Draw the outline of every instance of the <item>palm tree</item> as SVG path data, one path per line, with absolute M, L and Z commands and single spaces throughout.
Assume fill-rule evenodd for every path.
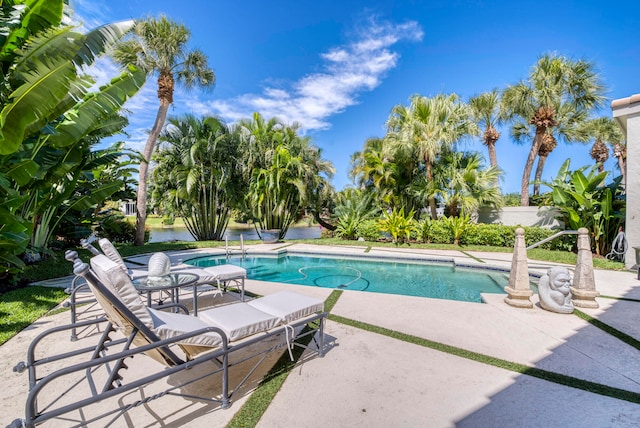
M 319 209 L 328 202 L 325 198 L 331 191 L 328 180 L 333 173 L 333 166 L 321 158 L 321 152 L 311 145 L 309 137 L 303 137 L 298 134 L 300 124 L 286 125 L 274 117 L 266 121 L 259 113 L 254 113 L 252 120 L 241 120 L 237 126 L 243 159 L 242 163 L 245 180 L 249 181 L 249 189 L 246 201 L 248 210 L 253 216 L 257 230 L 279 229 L 279 240 L 284 237 L 289 227 L 307 207 L 311 206 Z
M 483 128 L 482 141 L 487 148 L 489 156 L 490 164 L 493 168 L 498 168 L 497 158 L 495 145 L 500 137 L 500 132 L 495 128 L 503 122 L 503 114 L 501 110 L 501 104 L 500 95 L 497 89 L 490 91 L 471 98 L 469 102 L 473 116 L 479 126 Z M 493 186 L 498 188 L 498 182 L 496 181 Z
M 623 189 L 626 189 L 626 162 L 627 156 L 626 143 L 624 140 L 619 143 L 613 144 L 613 155 L 617 158 L 618 166 L 621 172 L 622 180 L 622 185 Z
M 158 164 L 153 173 L 154 188 L 154 199 L 165 199 L 171 194 L 172 209 L 183 217 L 188 230 L 196 240 L 218 240 L 222 239 L 230 218 L 231 211 L 240 195 L 244 194 L 237 153 L 237 142 L 225 124 L 216 117 L 197 118 L 191 115 L 185 115 L 180 117 L 168 119 L 170 124 L 160 136 L 161 141 L 166 142 L 168 147 L 163 144 L 154 157 Z
M 568 142 L 579 141 L 585 137 L 577 132 L 590 110 L 601 105 L 604 99 L 604 88 L 600 82 L 592 64 L 583 60 L 573 60 L 550 53 L 539 58 L 527 80 L 508 87 L 503 94 L 503 100 L 508 116 L 516 121 L 511 131 L 515 138 L 533 135 L 533 140 L 523 173 L 521 188 L 521 206 L 529 206 L 529 183 L 532 169 L 545 135 L 552 133 L 556 139 L 561 137 Z
M 157 74 L 159 106 L 154 124 L 150 132 L 143 152 L 144 160 L 140 165 L 137 201 L 137 215 L 135 245 L 142 245 L 144 241 L 144 232 L 147 212 L 147 184 L 149 163 L 157 141 L 166 119 L 169 106 L 173 103 L 173 96 L 176 83 L 181 84 L 186 90 L 195 87 L 212 88 L 215 82 L 215 74 L 208 65 L 206 55 L 198 49 L 188 50 L 187 45 L 190 35 L 189 30 L 183 25 L 168 20 L 164 15 L 158 19 L 150 18 L 135 23 L 132 37 L 118 46 L 113 55 L 116 60 L 123 65 L 134 65 L 149 75 Z
M 481 206 L 490 206 L 498 209 L 504 204 L 499 189 L 493 185 L 498 179 L 500 172 L 498 168 L 491 166 L 487 168 L 484 164 L 484 160 L 481 154 L 477 152 L 461 152 L 445 150 L 439 158 L 434 168 L 434 179 L 437 184 L 437 193 L 445 205 L 445 212 L 448 217 L 470 216 Z
M 594 140 L 590 153 L 596 164 L 600 173 L 604 172 L 604 163 L 609 159 L 609 149 L 608 144 L 614 147 L 618 144 L 622 143 L 624 137 L 617 123 L 611 117 L 600 117 L 589 121 L 587 125 L 587 132 Z
M 478 127 L 470 119 L 470 108 L 455 94 L 446 95 L 440 94 L 431 98 L 418 95 L 413 96 L 409 106 L 399 105 L 394 106 L 386 125 L 388 130 L 386 138 L 400 150 L 410 151 L 418 160 L 424 163 L 425 169 L 425 178 L 427 183 L 432 181 L 433 177 L 432 169 L 438 155 L 446 148 L 450 147 L 465 136 L 478 134 Z M 435 193 L 429 197 L 429 204 L 432 218 L 437 219 L 435 199 Z

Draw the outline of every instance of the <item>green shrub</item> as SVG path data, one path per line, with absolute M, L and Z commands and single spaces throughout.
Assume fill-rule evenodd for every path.
M 170 226 L 174 224 L 175 222 L 175 216 L 172 214 L 167 214 L 169 215 L 164 215 L 162 218 L 162 224 L 166 226 Z
M 397 210 L 394 208 L 392 212 L 383 214 L 383 217 L 378 222 L 380 230 L 384 232 L 388 232 L 392 237 L 394 243 L 398 244 L 409 241 L 412 232 L 415 228 L 413 218 L 414 212 L 410 211 L 406 216 L 403 208 Z
M 453 235 L 448 227 L 440 220 L 433 221 L 432 227 L 429 229 L 428 238 L 428 242 L 439 244 L 448 244 L 453 242 Z
M 466 230 L 464 235 L 459 242 L 464 245 L 480 245 L 506 247 L 513 246 L 515 241 L 515 228 L 510 226 L 485 224 L 481 223 L 479 224 L 473 224 Z
M 135 238 L 135 224 L 129 222 L 120 214 L 109 214 L 99 219 L 98 225 L 96 231 L 99 237 L 106 238 L 115 243 L 132 243 Z M 150 232 L 148 228 L 145 228 L 145 242 L 148 242 Z
M 382 237 L 381 231 L 377 219 L 369 219 L 361 222 L 357 227 L 357 233 L 359 237 L 361 237 L 367 241 L 376 241 Z

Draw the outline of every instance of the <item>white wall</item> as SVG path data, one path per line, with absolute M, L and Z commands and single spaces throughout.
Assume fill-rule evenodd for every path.
M 505 207 L 499 210 L 488 208 L 479 208 L 477 215 L 477 223 L 500 224 L 511 226 L 535 226 L 547 228 L 562 228 L 560 222 L 554 218 L 558 212 L 554 207 L 537 207 Z

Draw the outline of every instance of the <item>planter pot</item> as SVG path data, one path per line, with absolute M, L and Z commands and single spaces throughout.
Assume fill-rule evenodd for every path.
M 279 238 L 280 230 L 281 229 L 269 229 L 265 230 L 260 230 L 260 232 L 261 238 L 263 243 L 268 244 L 277 243 Z

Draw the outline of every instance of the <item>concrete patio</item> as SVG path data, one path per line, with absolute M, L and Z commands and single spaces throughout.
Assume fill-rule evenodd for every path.
M 258 423 L 262 427 L 298 426 L 311 427 L 391 427 L 507 426 L 530 427 L 567 426 L 640 426 L 640 406 L 634 403 L 547 381 L 330 320 L 325 327 L 331 344 L 325 358 L 309 356 L 292 371 Z M 550 313 L 535 305 L 533 309 L 517 309 L 503 303 L 504 294 L 484 294 L 485 304 L 351 291 L 344 291 L 331 313 L 338 316 L 504 360 L 640 394 L 640 351 L 576 316 Z M 175 427 L 225 426 L 242 406 L 267 369 L 257 374 L 233 401 L 230 409 L 222 410 L 216 405 L 169 396 L 133 408 L 113 421 L 107 417 L 88 426 Z M 585 313 L 640 341 L 640 284 L 634 272 L 595 271 L 597 285 L 599 309 L 580 309 Z M 43 318 L 0 347 L 2 427 L 24 414 L 24 403 L 28 388 L 28 375 L 12 372 L 12 366 L 25 359 L 27 346 L 36 335 L 51 326 L 69 323 L 69 313 L 65 312 Z M 403 247 L 371 249 L 368 254 L 383 257 L 409 253 L 412 257 L 448 260 L 458 263 L 509 268 L 511 254 L 449 251 L 429 251 Z M 263 295 L 286 289 L 324 299 L 333 291 L 329 289 L 246 280 L 246 290 Z M 316 247 L 304 244 L 283 245 L 253 246 L 250 251 L 332 252 L 336 254 L 364 254 L 364 247 Z M 71 426 L 90 419 L 90 415 L 110 408 L 114 402 L 102 402 L 83 412 L 48 422 L 42 426 Z M 177 262 L 213 251 L 199 250 L 171 253 L 172 262 Z M 135 357 L 126 373 L 149 369 L 150 358 Z M 83 341 L 61 340 L 51 344 L 51 351 L 77 346 Z M 551 264 L 529 261 L 530 272 L 542 273 Z M 141 389 L 137 394 L 147 398 L 154 390 Z M 146 255 L 134 259 L 144 264 Z M 69 285 L 69 277 L 57 284 Z

